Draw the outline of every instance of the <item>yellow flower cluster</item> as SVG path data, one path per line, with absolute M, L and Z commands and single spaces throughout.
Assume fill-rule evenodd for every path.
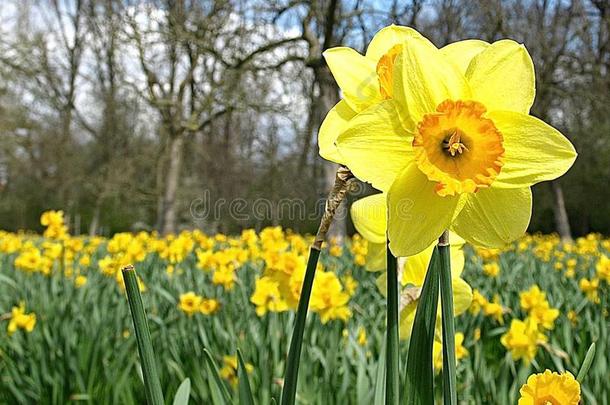
M 533 285 L 529 290 L 520 293 L 520 304 L 522 309 L 528 312 L 528 316 L 532 318 L 536 323 L 545 329 L 550 330 L 554 329 L 554 323 L 559 315 L 559 309 L 551 308 L 546 298 L 546 293 L 540 290 L 540 289 L 537 285 Z
M 484 275 L 490 279 L 498 276 L 500 269 L 500 256 L 506 253 L 509 261 L 512 253 L 522 257 L 533 256 L 534 262 L 562 273 L 568 285 L 578 286 L 592 304 L 600 304 L 601 281 L 607 281 L 610 276 L 610 258 L 607 252 L 610 247 L 610 241 L 602 239 L 599 234 L 591 234 L 584 237 L 578 238 L 574 243 L 564 242 L 556 235 L 526 235 L 516 242 L 501 249 L 474 248 L 476 255 L 472 257 L 472 261 L 481 268 Z M 547 293 L 541 290 L 539 285 L 533 284 L 529 288 L 519 292 L 519 305 L 524 317 L 512 319 L 507 331 L 501 337 L 501 343 L 510 353 L 514 360 L 522 359 L 526 363 L 531 362 L 535 357 L 540 346 L 553 353 L 561 353 L 560 349 L 549 346 L 547 334 L 554 329 L 560 314 L 559 309 L 551 306 L 547 298 Z M 504 321 L 504 315 L 514 314 L 515 308 L 510 309 L 502 307 L 499 294 L 495 295 L 493 301 L 489 301 L 480 291 L 474 289 L 470 312 L 474 315 L 481 313 L 496 320 L 501 325 Z M 571 303 L 565 309 L 565 316 L 572 325 L 577 325 L 583 306 L 569 307 L 575 304 Z M 480 338 L 481 330 L 475 331 L 475 341 Z M 489 282 L 483 281 L 483 288 L 488 291 Z
M 368 252 L 368 245 L 367 240 L 361 237 L 358 234 L 353 237 L 351 249 L 352 253 L 354 256 L 354 262 L 356 265 L 363 266 L 366 264 L 366 259 Z
M 473 292 L 473 297 L 470 308 L 470 312 L 475 315 L 482 311 L 484 315 L 488 316 L 496 320 L 500 325 L 504 324 L 504 320 L 503 316 L 506 310 L 501 304 L 499 295 L 495 295 L 493 301 L 490 301 L 477 290 L 475 289 Z
M 11 313 L 7 331 L 10 336 L 19 329 L 23 330 L 27 332 L 32 332 L 36 324 L 36 313 L 26 313 L 25 307 L 25 303 L 21 302 L 18 307 L 13 307 Z
M 46 228 L 43 234 L 44 238 L 55 239 L 61 239 L 66 237 L 68 233 L 67 227 L 64 223 L 64 214 L 62 210 L 58 211 L 48 211 L 43 213 L 40 220 L 41 225 L 45 226 Z
M 296 309 L 301 291 L 302 284 L 305 273 L 305 257 L 292 251 L 271 253 L 267 254 L 265 260 L 266 267 L 263 276 L 257 279 L 251 301 L 256 307 L 257 315 L 262 316 L 268 312 L 281 312 L 291 309 Z M 310 310 L 319 314 L 322 324 L 334 319 L 347 320 L 351 315 L 348 303 L 355 289 L 354 280 L 346 277 L 345 286 L 334 272 L 325 271 L 320 263 L 317 269 L 310 300 Z
M 107 239 L 96 237 L 74 237 L 69 234 L 61 211 L 50 211 L 42 214 L 41 221 L 47 228 L 45 239 L 38 236 L 0 231 L 0 253 L 13 255 L 15 268 L 26 272 L 50 275 L 60 273 L 71 280 L 78 289 L 88 285 L 87 271 L 96 271 L 116 281 L 121 290 L 125 290 L 121 269 L 130 264 L 137 266 L 150 259 L 164 266 L 168 277 L 192 271 L 194 262 L 197 269 L 210 274 L 210 282 L 231 291 L 238 282 L 237 272 L 245 266 L 256 269 L 257 275 L 251 301 L 260 317 L 269 311 L 278 312 L 296 309 L 304 276 L 306 256 L 312 239 L 277 227 L 267 227 L 259 233 L 251 229 L 245 229 L 237 238 L 221 234 L 210 236 L 198 230 L 182 232 L 176 235 L 161 236 L 154 232 L 118 233 Z M 352 314 L 347 304 L 357 288 L 357 283 L 350 275 L 340 276 L 333 271 L 326 271 L 320 264 L 311 297 L 311 310 L 319 314 L 323 323 L 336 319 L 347 320 Z M 218 301 L 197 296 L 193 291 L 182 295 L 178 307 L 187 314 L 202 313 L 214 314 L 220 306 Z M 367 251 L 367 242 L 357 235 L 349 246 L 355 262 L 364 264 Z M 345 255 L 342 243 L 331 243 L 330 255 L 334 257 Z M 147 291 L 142 279 L 138 279 L 141 291 Z
M 491 263 L 488 263 L 483 266 L 483 273 L 490 277 L 496 277 L 499 275 L 500 271 L 500 266 L 495 262 Z
M 101 238 L 90 238 L 86 247 L 84 239 L 77 237 L 71 237 L 67 232 L 67 227 L 63 224 L 63 211 L 49 211 L 42 214 L 41 223 L 47 227 L 44 233 L 45 239 L 33 238 L 22 234 L 16 235 L 3 232 L 3 241 L 0 245 L 0 252 L 9 254 L 18 253 L 14 263 L 18 269 L 32 273 L 37 272 L 47 275 L 51 275 L 53 271 L 61 271 L 68 277 L 74 276 L 80 266 L 87 266 L 90 261 L 90 254 L 95 251 L 101 242 Z
M 200 313 L 206 315 L 210 315 L 216 313 L 220 308 L 220 303 L 215 299 L 210 299 L 202 297 L 191 291 L 180 295 L 180 301 L 177 307 L 189 316 L 192 316 L 193 314 Z
M 237 385 L 238 379 L 237 375 L 238 361 L 237 356 L 233 355 L 234 356 L 225 355 L 227 356 L 223 356 L 223 365 L 219 372 L 221 377 L 225 379 L 233 386 Z M 247 373 L 251 373 L 254 369 L 253 365 L 249 363 L 246 363 L 245 366 Z

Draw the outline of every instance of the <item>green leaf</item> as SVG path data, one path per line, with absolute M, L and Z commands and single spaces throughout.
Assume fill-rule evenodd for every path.
M 164 400 L 156 365 L 149 329 L 141 295 L 134 266 L 126 266 L 122 271 L 128 301 L 132 316 L 140 358 L 142 363 L 142 370 L 147 401 L 151 405 L 164 405 Z
M 455 337 L 453 299 L 452 282 L 450 260 L 450 249 L 448 241 L 448 233 L 445 233 L 439 242 L 438 249 L 440 261 L 440 286 L 442 321 L 442 333 L 443 341 L 442 345 L 443 359 L 443 368 L 442 372 L 443 382 L 443 396 L 444 404 L 449 405 L 457 405 L 456 372 Z
M 173 405 L 188 405 L 190 393 L 191 383 L 189 378 L 185 378 L 182 382 L 178 388 L 175 396 L 173 401 Z
M 207 349 L 204 349 L 204 355 L 208 368 L 209 373 L 212 377 L 208 379 L 212 393 L 213 399 L 214 404 L 227 404 L 231 403 L 231 399 L 229 394 L 224 384 L 220 375 L 217 367 L 210 353 Z
M 595 356 L 596 345 L 594 341 L 590 346 L 587 352 L 577 376 L 577 380 L 580 384 L 586 376 L 592 363 Z
M 240 405 L 254 405 L 254 402 L 249 381 L 248 377 L 248 373 L 240 350 L 238 348 L 237 352 L 238 364 L 238 378 L 239 400 Z
M 413 330 L 409 346 L 406 375 L 406 393 L 407 397 L 405 403 L 410 405 L 419 404 L 434 405 L 433 361 L 432 357 L 439 292 L 439 273 L 440 261 L 438 247 L 435 247 L 431 259 L 418 303 L 414 321 Z
M 376 374 L 376 378 L 374 392 L 374 405 L 385 405 L 385 382 L 386 374 L 385 376 L 386 364 L 386 340 L 384 340 L 381 347 L 380 352 L 377 368 Z
M 283 387 L 281 397 L 281 405 L 294 405 L 295 401 L 298 376 L 299 363 L 305 324 L 311 292 L 313 285 L 316 269 L 320 253 L 319 249 L 312 247 L 310 250 L 307 266 L 299 300 L 297 312 L 287 360 Z
M 399 319 L 398 296 L 399 288 L 398 283 L 397 260 L 392 254 L 388 245 L 387 252 L 387 322 L 386 336 L 387 340 L 386 355 L 386 404 L 399 405 L 399 378 L 400 374 L 399 369 Z

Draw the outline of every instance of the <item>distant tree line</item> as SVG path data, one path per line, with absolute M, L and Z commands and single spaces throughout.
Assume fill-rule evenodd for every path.
M 610 5 L 607 0 L 474 0 L 423 0 L 378 2 L 370 0 L 4 0 L 0 12 L 0 229 L 39 229 L 39 214 L 46 209 L 64 209 L 74 233 L 106 234 L 129 229 L 155 229 L 165 234 L 194 226 L 209 231 L 236 232 L 240 227 L 279 224 L 304 232 L 315 230 L 316 218 L 282 214 L 280 201 L 300 201 L 308 212 L 317 212 L 337 168 L 317 156 L 316 131 L 327 112 L 341 97 L 322 56 L 324 49 L 345 44 L 363 50 L 377 30 L 392 23 L 414 27 L 440 46 L 469 37 L 491 41 L 509 37 L 525 44 L 535 61 L 538 91 L 532 113 L 559 128 L 575 145 L 580 155 L 573 169 L 560 180 L 536 186 L 532 231 L 558 232 L 565 237 L 592 232 L 610 233 L 610 44 Z M 262 212 L 245 217 L 235 215 L 235 199 L 247 209 L 255 207 Z M 339 221 L 334 232 L 349 231 L 348 220 Z M 215 207 L 211 214 L 200 215 L 205 204 Z M 361 193 L 372 191 L 362 186 Z

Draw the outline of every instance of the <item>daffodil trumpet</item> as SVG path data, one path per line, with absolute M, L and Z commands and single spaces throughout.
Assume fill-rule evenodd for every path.
M 355 179 L 349 170 L 344 166 L 340 166 L 337 171 L 334 185 L 330 192 L 326 202 L 325 211 L 322 217 L 315 239 L 311 246 L 295 319 L 294 327 L 290 343 L 281 397 L 281 405 L 291 405 L 295 403 L 299 364 L 306 318 L 317 266 L 323 242 L 329 229 L 338 208 L 349 190 L 350 186 Z

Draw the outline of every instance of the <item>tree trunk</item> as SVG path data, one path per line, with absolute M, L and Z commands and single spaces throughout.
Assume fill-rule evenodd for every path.
M 184 141 L 184 137 L 180 135 L 170 137 L 169 154 L 169 165 L 165 183 L 163 201 L 161 234 L 168 234 L 176 232 L 176 200 L 182 162 L 182 152 Z
M 573 240 L 571 235 L 571 231 L 568 216 L 565 205 L 565 202 L 561 185 L 556 179 L 555 181 L 551 181 L 551 186 L 553 191 L 554 199 L 554 203 L 553 207 L 556 225 L 556 228 L 563 242 L 572 242 Z
M 321 123 L 330 109 L 340 100 L 338 89 L 328 67 L 325 65 L 316 69 L 315 73 L 319 88 L 319 102 L 315 104 L 320 108 L 315 116 L 319 119 L 315 126 L 316 135 Z M 341 242 L 345 236 L 347 228 L 346 209 L 347 211 L 346 203 L 344 200 L 337 210 L 334 220 L 327 234 L 329 238 L 334 238 Z M 325 162 L 324 171 L 326 193 L 333 187 L 338 165 L 334 163 Z
M 89 236 L 93 237 L 94 236 L 98 233 L 101 211 L 101 207 L 103 198 L 102 199 L 100 195 L 96 201 L 94 208 L 92 219 L 89 228 Z

